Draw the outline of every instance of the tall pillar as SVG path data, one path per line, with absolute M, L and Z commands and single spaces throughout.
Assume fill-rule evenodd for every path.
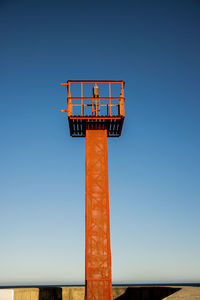
M 109 202 L 108 175 L 107 137 L 107 129 L 100 129 L 96 130 L 88 129 L 86 131 L 86 241 L 85 264 L 85 271 L 86 289 L 85 300 L 112 300 L 112 295 L 111 263 L 110 231 Z

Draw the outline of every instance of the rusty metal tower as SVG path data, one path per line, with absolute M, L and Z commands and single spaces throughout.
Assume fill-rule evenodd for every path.
M 68 95 L 67 100 L 69 109 L 61 111 L 68 112 L 68 118 L 71 137 L 86 137 L 86 194 L 85 213 L 86 217 L 85 222 L 85 284 L 85 300 L 112 300 L 112 294 L 111 257 L 110 234 L 109 199 L 108 174 L 107 137 L 120 137 L 125 116 L 124 105 L 124 81 L 92 80 L 71 80 L 61 84 L 67 86 Z M 111 87 L 118 87 L 118 95 L 111 96 Z M 79 96 L 71 96 L 73 89 L 75 92 L 79 91 Z

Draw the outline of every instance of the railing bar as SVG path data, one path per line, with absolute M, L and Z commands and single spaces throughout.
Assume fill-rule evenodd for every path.
M 85 99 L 89 100 L 94 98 L 92 97 L 69 97 L 67 98 L 72 100 L 75 99 Z M 109 97 L 98 97 L 101 99 L 111 99 L 109 98 L 114 99 L 118 100 L 117 99 L 119 100 L 122 99 L 126 99 L 123 97 L 113 97 L 107 96 Z
M 67 85 L 69 83 L 81 83 L 79 82 L 88 83 L 96 83 L 94 82 L 99 83 L 124 83 L 124 81 L 122 80 L 68 80 L 66 84 L 66 81 L 65 83 L 61 83 L 61 85 Z
M 84 105 L 80 104 L 71 104 L 71 106 L 93 106 L 90 104 L 82 104 Z M 110 104 L 112 105 L 109 104 L 109 106 L 112 106 L 110 107 L 114 106 L 118 106 L 118 104 Z M 107 106 L 108 104 L 100 104 L 100 106 Z

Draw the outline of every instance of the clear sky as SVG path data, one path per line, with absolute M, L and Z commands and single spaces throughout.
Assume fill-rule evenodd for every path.
M 59 84 L 71 79 L 109 79 L 125 81 L 126 117 L 121 138 L 108 140 L 111 229 L 111 238 L 113 282 L 123 283 L 166 282 L 189 282 L 200 281 L 200 145 L 199 135 L 200 125 L 200 0 L 191 0 L 85 1 L 33 1 L 0 0 L 0 29 L 1 33 L 0 64 L 1 103 L 0 110 L 0 241 L 0 284 L 35 284 L 84 283 L 84 241 L 85 139 L 72 139 L 69 135 L 67 117 L 59 111 L 66 108 L 66 89 Z

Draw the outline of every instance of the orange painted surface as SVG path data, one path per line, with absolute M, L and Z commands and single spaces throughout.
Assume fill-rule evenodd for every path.
M 86 129 L 86 242 L 85 265 L 86 292 L 85 299 L 88 300 L 112 300 L 111 261 L 110 232 L 109 202 L 108 181 L 108 169 L 107 146 L 107 129 L 92 130 Z

